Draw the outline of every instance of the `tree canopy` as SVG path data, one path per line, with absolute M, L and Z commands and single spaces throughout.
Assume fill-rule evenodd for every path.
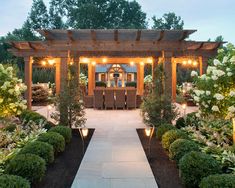
M 166 13 L 161 17 L 163 18 L 156 18 L 156 16 L 152 16 L 154 17 L 152 18 L 154 23 L 153 26 L 154 29 L 164 29 L 171 30 L 173 29 L 182 30 L 184 25 L 184 22 L 180 16 L 178 16 L 173 12 L 168 12 L 170 13 Z

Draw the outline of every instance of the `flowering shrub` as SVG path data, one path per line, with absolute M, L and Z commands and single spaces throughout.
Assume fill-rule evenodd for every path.
M 14 115 L 21 115 L 19 114 L 23 111 L 22 110 L 26 109 L 26 101 L 22 99 L 22 94 L 24 90 L 25 92 L 26 86 L 22 84 L 22 80 L 15 77 L 12 67 L 4 68 L 2 64 L 0 64 L 0 117 L 6 117 Z
M 197 76 L 197 74 L 194 70 L 191 74 L 194 78 L 195 83 L 197 88 L 193 91 L 193 97 L 195 101 L 199 107 L 199 111 L 196 116 L 200 116 L 214 118 L 223 118 L 230 119 L 235 116 L 235 56 L 235 48 L 233 45 L 229 44 L 225 50 L 221 48 L 218 52 L 218 58 L 213 60 L 213 64 L 207 68 L 206 74 L 201 76 Z

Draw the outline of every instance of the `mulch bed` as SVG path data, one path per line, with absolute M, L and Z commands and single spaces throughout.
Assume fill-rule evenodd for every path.
M 149 161 L 154 176 L 159 188 L 181 188 L 185 187 L 183 186 L 179 177 L 179 171 L 175 162 L 170 160 L 166 152 L 162 147 L 161 142 L 157 139 L 155 135 L 153 135 L 151 143 L 151 152 L 149 157 L 149 139 L 150 138 L 145 135 L 145 130 L 143 129 L 137 129 L 137 131 L 146 155 Z
M 55 160 L 53 164 L 49 165 L 47 168 L 46 174 L 45 176 L 40 183 L 37 184 L 32 186 L 34 188 L 70 188 L 72 184 L 78 170 L 83 157 L 83 150 L 82 141 L 80 136 L 78 132 L 78 130 L 73 130 L 72 135 L 72 139 L 70 143 L 66 145 L 65 150 L 65 151 L 57 156 L 55 156 Z M 84 144 L 85 146 L 85 152 L 87 148 L 92 136 L 94 132 L 94 129 L 89 129 L 89 133 L 85 140 Z

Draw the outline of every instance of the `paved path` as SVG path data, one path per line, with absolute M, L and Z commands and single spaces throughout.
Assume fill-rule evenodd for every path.
M 86 126 L 90 128 L 95 128 L 95 131 L 84 157 L 73 183 L 72 188 L 157 188 L 157 186 L 150 167 L 137 134 L 136 128 L 143 128 L 144 126 L 141 119 L 139 110 L 128 110 L 124 111 L 122 110 L 118 111 L 114 110 L 103 111 L 88 109 L 87 111 L 87 122 Z

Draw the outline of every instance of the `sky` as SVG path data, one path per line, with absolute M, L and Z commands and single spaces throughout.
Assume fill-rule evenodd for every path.
M 149 28 L 152 25 L 151 18 L 154 14 L 157 17 L 161 17 L 164 13 L 173 12 L 177 15 L 181 16 L 185 23 L 184 28 L 187 29 L 195 29 L 198 31 L 192 35 L 189 39 L 195 40 L 202 41 L 210 39 L 214 40 L 217 36 L 222 35 L 225 41 L 235 44 L 235 0 L 136 0 L 142 7 L 143 11 L 147 13 L 147 16 L 150 22 Z M 30 10 L 32 4 L 32 0 L 0 0 L 0 14 L 1 12 L 0 21 L 0 36 L 3 36 L 12 31 L 16 28 L 20 28 L 26 19 Z M 50 0 L 44 0 L 47 6 Z

